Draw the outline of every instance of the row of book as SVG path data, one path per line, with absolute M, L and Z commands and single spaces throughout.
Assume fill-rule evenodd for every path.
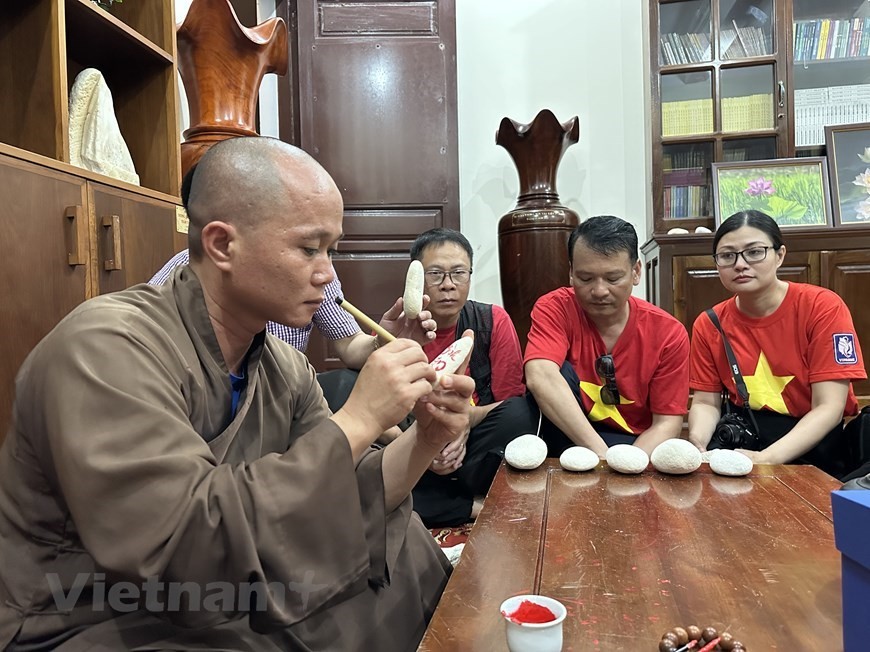
M 774 125 L 773 94 L 754 94 L 749 96 L 728 97 L 722 98 L 722 132 L 736 132 L 772 129 Z M 711 98 L 674 101 L 662 103 L 662 135 L 666 137 L 709 133 L 713 132 L 713 104 Z
M 822 19 L 807 21 L 799 21 L 794 24 L 793 39 L 794 58 L 796 62 L 861 57 L 870 56 L 870 17 L 857 17 L 852 19 Z
M 708 208 L 710 193 L 708 186 L 673 186 L 664 188 L 664 218 L 684 218 L 700 216 L 709 214 Z
M 677 65 L 708 61 L 712 60 L 710 36 L 706 33 L 663 33 L 660 38 L 660 47 L 663 63 L 667 65 Z M 734 23 L 734 29 L 724 29 L 721 33 L 720 43 L 721 57 L 725 60 L 768 55 L 771 51 L 770 34 L 759 27 L 739 27 Z
M 825 126 L 870 122 L 870 103 L 865 102 L 856 104 L 851 103 L 820 106 L 795 107 L 795 146 L 817 146 L 825 144 Z

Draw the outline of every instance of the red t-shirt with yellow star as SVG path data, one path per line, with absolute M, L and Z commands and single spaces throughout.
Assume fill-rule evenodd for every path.
M 796 417 L 803 417 L 812 407 L 812 383 L 823 381 L 866 378 L 862 355 L 850 312 L 840 297 L 830 290 L 809 284 L 790 282 L 784 300 L 774 313 L 762 318 L 752 318 L 740 312 L 733 297 L 713 307 L 734 352 L 748 390 L 752 409 L 765 409 Z M 693 390 L 719 393 L 724 385 L 734 402 L 740 403 L 720 335 L 708 316 L 702 312 L 694 323 L 691 347 L 690 384 Z M 856 415 L 858 407 L 851 385 L 845 408 L 845 415 Z
M 580 380 L 580 394 L 583 410 L 590 422 L 608 429 L 639 435 L 651 426 L 652 414 L 681 415 L 687 413 L 689 340 L 686 330 L 680 322 L 658 307 L 634 297 L 629 298 L 629 320 L 611 352 L 614 359 L 615 377 L 620 396 L 620 406 L 605 405 L 599 395 L 606 381 L 596 374 L 595 360 L 608 352 L 597 329 L 577 302 L 573 287 L 563 287 L 544 295 L 536 303 L 531 314 L 532 322 L 523 362 L 536 359 L 548 359 L 561 366 L 566 360 L 572 365 Z

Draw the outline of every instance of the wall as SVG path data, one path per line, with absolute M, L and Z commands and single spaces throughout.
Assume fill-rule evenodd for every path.
M 648 75 L 644 68 L 648 46 L 646 4 L 632 0 L 611 0 L 602 3 L 573 0 L 456 0 L 461 228 L 476 250 L 471 298 L 499 303 L 497 227 L 500 216 L 514 207 L 519 185 L 514 165 L 506 151 L 495 145 L 495 132 L 501 119 L 506 116 L 521 122 L 530 122 L 541 108 L 550 108 L 562 123 L 577 114 L 580 120 L 580 142 L 565 152 L 556 185 L 563 203 L 577 211 L 581 218 L 609 212 L 629 220 L 637 227 L 641 243 L 646 240 L 647 215 L 651 209 Z M 268 75 L 261 90 L 261 132 L 267 135 L 277 134 L 273 75 Z M 260 0 L 260 21 L 274 14 L 275 0 Z M 177 21 L 181 22 L 192 0 L 176 0 Z

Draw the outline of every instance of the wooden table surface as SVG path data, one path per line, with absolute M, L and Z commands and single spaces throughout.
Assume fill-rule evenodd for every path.
M 843 650 L 839 554 L 834 545 L 830 492 L 841 483 L 811 466 L 759 466 L 745 479 L 714 476 L 706 464 L 693 474 L 672 477 L 650 470 L 636 476 L 619 475 L 603 465 L 587 473 L 567 473 L 549 458 L 538 470 L 522 472 L 502 465 L 419 649 L 436 652 L 507 650 L 500 604 L 506 597 L 527 593 L 548 595 L 564 603 L 569 613 L 564 623 L 564 650 L 656 652 L 663 633 L 672 627 L 693 624 L 726 628 L 750 651 L 823 652 Z

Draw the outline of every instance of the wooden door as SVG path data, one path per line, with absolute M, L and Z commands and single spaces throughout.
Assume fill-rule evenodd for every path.
M 673 258 L 674 276 L 674 316 L 685 325 L 691 334 L 692 325 L 699 314 L 731 296 L 721 283 L 711 256 L 678 256 Z M 785 261 L 778 274 L 780 279 L 815 284 L 820 284 L 819 257 L 818 252 L 787 252 Z
M 86 268 L 89 262 L 86 187 L 84 181 L 9 157 L 0 157 L 0 240 L 5 246 L 0 260 L 0 326 L 3 336 L 0 340 L 0 442 L 4 438 L 9 424 L 14 393 L 14 377 L 28 353 L 68 312 L 85 299 L 90 289 Z
M 294 30 L 293 73 L 279 83 L 281 138 L 310 152 L 335 178 L 345 201 L 344 239 L 334 264 L 348 300 L 377 320 L 402 292 L 410 244 L 420 232 L 439 225 L 459 229 L 455 27 L 454 0 L 351 2 L 342 3 L 311 0 L 282 3 L 277 10 Z M 316 334 L 307 354 L 318 369 L 340 366 Z
M 173 256 L 176 250 L 175 237 L 175 205 L 98 184 L 90 184 L 96 233 L 95 272 L 99 280 L 98 285 L 100 293 L 117 291 L 138 283 L 145 282 Z
M 842 298 L 850 310 L 862 350 L 866 369 L 870 364 L 870 250 L 821 251 L 821 284 L 832 290 Z M 853 383 L 856 394 L 861 397 L 870 398 L 870 381 L 865 380 Z

